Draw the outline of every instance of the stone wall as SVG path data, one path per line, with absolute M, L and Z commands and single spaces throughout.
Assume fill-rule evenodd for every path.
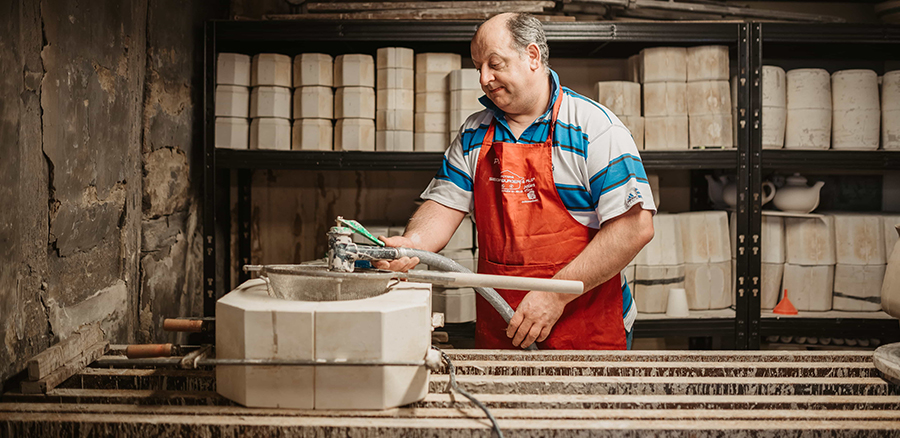
M 149 0 L 79 2 L 68 0 L 13 0 L 0 7 L 0 215 L 0 382 L 22 369 L 25 360 L 67 336 L 81 324 L 98 321 L 112 342 L 165 340 L 159 329 L 161 317 L 196 314 L 199 294 L 200 265 L 197 199 L 199 177 L 192 175 L 191 164 L 199 160 L 200 94 L 202 87 L 202 22 L 227 13 L 225 2 L 184 2 Z

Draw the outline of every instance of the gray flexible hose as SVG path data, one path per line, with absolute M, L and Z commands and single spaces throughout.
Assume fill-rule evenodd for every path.
M 401 257 L 418 257 L 420 262 L 439 270 L 455 272 L 472 273 L 472 271 L 464 267 L 455 261 L 435 253 L 418 249 L 406 248 L 398 248 Z M 509 304 L 492 288 L 474 287 L 474 290 L 480 295 L 503 317 L 504 321 L 508 323 L 514 314 L 514 312 Z M 526 349 L 533 350 L 537 350 L 537 343 L 533 343 Z

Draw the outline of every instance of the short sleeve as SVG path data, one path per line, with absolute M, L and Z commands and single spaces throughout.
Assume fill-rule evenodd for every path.
M 622 125 L 615 123 L 594 139 L 591 139 L 588 149 L 587 163 L 591 195 L 601 224 L 624 213 L 637 204 L 641 204 L 643 209 L 651 211 L 655 213 L 656 209 L 649 183 L 641 158 L 630 132 Z
M 457 134 L 445 153 L 439 170 L 428 186 L 421 195 L 422 199 L 431 200 L 450 208 L 462 211 L 472 212 L 474 208 L 473 187 L 473 179 L 472 175 L 474 171 L 463 153 L 460 133 Z

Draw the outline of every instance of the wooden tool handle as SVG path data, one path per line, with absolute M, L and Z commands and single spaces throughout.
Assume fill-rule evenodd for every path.
M 129 358 L 144 358 L 169 357 L 173 355 L 174 346 L 170 343 L 165 344 L 140 344 L 128 345 L 126 348 L 126 356 Z
M 163 328 L 165 331 L 176 332 L 191 332 L 196 333 L 202 331 L 204 322 L 203 320 L 194 320 L 171 318 L 166 318 L 163 323 Z

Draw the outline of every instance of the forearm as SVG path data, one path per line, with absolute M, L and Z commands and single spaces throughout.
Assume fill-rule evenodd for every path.
M 621 216 L 604 224 L 592 240 L 580 254 L 556 274 L 553 278 L 582 281 L 585 287 L 585 291 L 590 290 L 611 279 L 622 270 L 653 237 L 652 212 L 642 209 L 641 205 L 637 205 Z M 574 300 L 577 296 L 572 296 L 568 301 Z
M 415 248 L 433 252 L 437 252 L 444 248 L 460 224 L 466 213 L 427 199 L 415 212 L 407 225 L 404 236 L 412 241 Z

